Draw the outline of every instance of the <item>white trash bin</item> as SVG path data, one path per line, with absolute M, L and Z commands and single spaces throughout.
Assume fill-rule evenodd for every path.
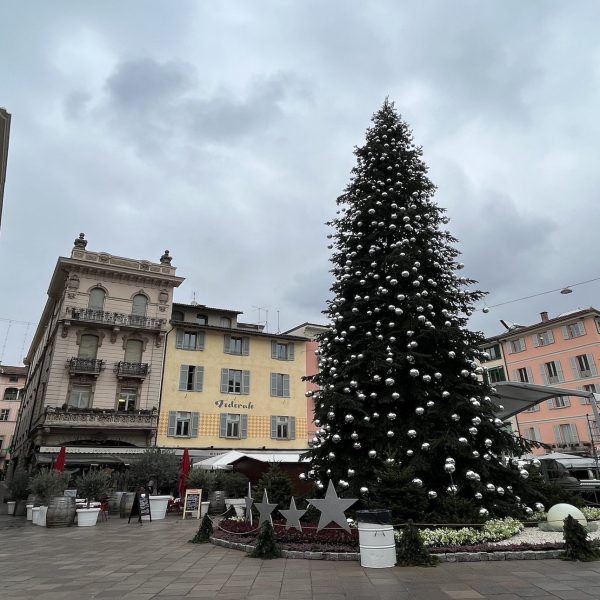
M 396 548 L 392 520 L 392 514 L 390 510 L 382 509 L 357 511 L 357 518 L 359 537 L 360 554 L 361 566 L 369 568 L 386 568 L 393 567 L 396 563 Z

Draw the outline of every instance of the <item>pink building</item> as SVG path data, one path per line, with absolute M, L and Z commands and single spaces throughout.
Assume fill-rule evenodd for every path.
M 307 338 L 309 340 L 306 345 L 306 376 L 318 374 L 318 357 L 316 353 L 319 346 L 317 340 L 317 336 L 328 328 L 324 326 L 307 322 L 283 333 L 295 336 L 296 335 Z M 317 428 L 314 423 L 314 399 L 311 397 L 307 397 L 307 435 L 309 443 L 314 438 Z M 306 382 L 306 391 L 316 391 L 319 387 L 310 382 Z
M 22 395 L 22 391 L 25 385 L 27 374 L 27 367 L 7 366 L 0 365 L 0 473 L 5 472 L 7 463 L 10 458 L 10 449 L 14 432 Z
M 600 380 L 597 365 L 600 360 L 600 312 L 593 308 L 568 313 L 549 319 L 547 312 L 541 312 L 541 321 L 531 326 L 518 326 L 489 340 L 501 343 L 506 366 L 506 373 L 509 380 L 591 392 L 600 392 Z M 522 437 L 543 442 L 551 446 L 553 451 L 570 452 L 579 452 L 591 449 L 592 441 L 591 429 L 593 413 L 588 399 L 565 395 L 551 399 L 517 415 L 517 426 Z M 545 451 L 541 449 L 535 452 L 542 455 Z

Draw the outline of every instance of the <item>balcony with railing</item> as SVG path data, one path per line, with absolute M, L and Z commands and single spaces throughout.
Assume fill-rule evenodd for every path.
M 162 329 L 166 322 L 166 319 L 162 319 L 130 314 L 111 312 L 87 308 L 73 307 L 67 307 L 66 312 L 67 318 L 76 321 L 81 321 L 98 324 L 121 327 L 129 327 L 158 330 Z
M 147 375 L 149 371 L 149 367 L 148 363 L 127 362 L 123 361 L 117 363 L 115 370 L 118 378 L 131 378 L 144 379 Z
M 83 358 L 73 357 L 68 361 L 69 375 L 85 375 L 98 376 L 103 368 L 104 361 L 97 359 Z
M 70 407 L 65 409 L 47 407 L 45 412 L 42 416 L 43 427 L 70 428 L 99 428 L 105 432 L 111 429 L 122 429 L 155 430 L 158 424 L 158 412 L 154 410 L 136 410 L 127 412 L 123 411 L 103 410 L 90 408 L 86 409 L 78 409 Z

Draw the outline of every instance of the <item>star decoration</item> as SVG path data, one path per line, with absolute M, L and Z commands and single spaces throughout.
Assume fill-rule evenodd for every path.
M 308 499 L 307 501 L 321 512 L 317 529 L 318 531 L 327 525 L 332 522 L 338 525 L 348 532 L 350 532 L 350 528 L 343 512 L 357 501 L 357 499 L 340 499 L 337 494 L 331 480 L 330 479 L 326 494 L 324 499 Z
M 277 504 L 273 503 L 274 504 L 269 503 L 266 488 L 263 494 L 263 502 L 255 504 L 260 516 L 259 519 L 259 528 L 264 522 L 268 520 L 272 523 L 271 513 L 277 508 Z
M 287 510 L 278 510 L 286 519 L 286 530 L 290 528 L 294 528 L 300 531 L 303 531 L 300 523 L 300 519 L 306 512 L 306 510 L 299 510 L 296 508 L 295 499 L 296 498 L 292 497 L 290 503 L 290 508 Z
M 252 506 L 254 502 L 253 498 L 252 498 L 248 496 L 244 498 L 245 502 L 245 517 L 247 521 L 248 521 L 251 525 L 253 520 L 252 511 Z

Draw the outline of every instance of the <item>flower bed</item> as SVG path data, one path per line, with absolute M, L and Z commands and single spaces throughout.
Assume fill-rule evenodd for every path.
M 358 540 L 358 531 L 354 529 L 349 533 L 338 527 L 329 527 L 316 532 L 316 524 L 302 524 L 303 532 L 292 529 L 285 530 L 285 521 L 274 521 L 273 524 L 278 543 L 285 549 L 290 551 L 331 552 L 357 552 L 359 547 Z M 252 544 L 256 536 L 257 524 L 251 525 L 243 521 L 228 519 L 220 522 L 214 529 L 214 537 L 228 541 L 246 544 Z

